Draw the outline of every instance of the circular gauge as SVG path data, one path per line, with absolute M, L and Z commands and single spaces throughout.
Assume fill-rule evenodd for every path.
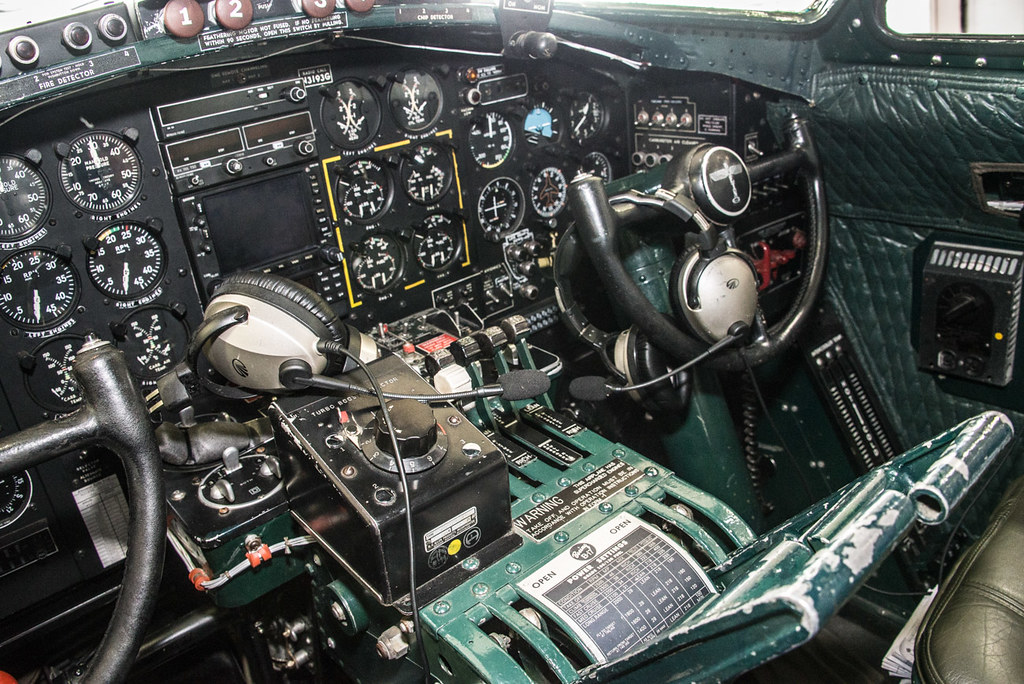
M 321 104 L 321 118 L 324 124 L 324 130 L 329 139 L 343 149 L 358 149 L 366 145 L 373 139 L 380 125 L 382 114 L 377 98 L 367 86 L 355 80 L 345 80 L 337 83 L 330 96 L 326 97 Z
M 458 255 L 459 245 L 455 237 L 453 222 L 448 216 L 441 214 L 433 214 L 424 221 L 424 234 L 417 248 L 416 257 L 421 267 L 429 271 L 441 271 L 449 267 L 454 261 Z
M 80 294 L 80 288 L 77 276 L 72 265 L 55 252 L 47 249 L 28 249 L 16 253 L 0 264 L 0 315 L 16 325 L 29 329 L 45 329 L 59 322 L 68 316 L 77 302 Z
M 157 237 L 143 225 L 131 222 L 121 222 L 107 227 L 95 236 L 95 242 L 88 241 L 87 270 L 94 285 L 106 295 L 117 299 L 128 300 L 138 297 L 156 285 L 163 273 L 165 261 L 164 249 Z
M 556 167 L 547 167 L 539 172 L 532 182 L 530 188 L 530 195 L 532 206 L 541 217 L 551 218 L 557 215 L 565 206 L 567 197 L 568 184 L 562 171 Z
M 468 142 L 470 152 L 473 158 L 482 168 L 491 169 L 498 167 L 508 159 L 513 149 L 514 140 L 512 127 L 508 120 L 500 113 L 491 111 L 482 117 L 476 119 L 471 123 Z
M 401 79 L 396 79 L 391 85 L 388 98 L 392 113 L 398 126 L 405 130 L 413 133 L 422 131 L 433 125 L 440 116 L 443 103 L 443 95 L 439 83 L 432 75 L 420 70 L 410 70 L 401 75 Z
M 524 122 L 524 131 L 527 142 L 535 145 L 539 143 L 557 140 L 561 133 L 561 122 L 552 106 L 544 102 L 538 102 L 526 115 Z
M 614 179 L 610 161 L 607 156 L 600 152 L 595 151 L 586 155 L 581 162 L 579 169 L 579 173 L 594 175 L 607 183 Z
M 42 226 L 48 214 L 51 202 L 50 189 L 46 179 L 38 169 L 20 157 L 8 155 L 0 155 L 0 240 L 15 240 L 29 235 Z
M 410 198 L 417 203 L 427 205 L 434 204 L 449 191 L 453 176 L 453 167 L 450 155 L 439 145 L 427 142 L 418 144 L 410 150 L 408 154 L 403 156 L 399 171 L 403 187 Z
M 126 316 L 115 328 L 115 336 L 118 346 L 124 353 L 131 371 L 142 380 L 154 380 L 172 369 L 174 365 L 184 358 L 189 336 L 189 331 L 170 309 L 162 306 L 150 306 L 135 311 Z
M 81 391 L 77 381 L 72 374 L 72 366 L 77 352 L 85 341 L 83 337 L 75 335 L 65 335 L 48 340 L 34 349 L 27 358 L 21 360 L 27 393 L 38 404 L 45 409 L 59 413 L 67 413 L 74 409 L 82 400 Z
M 590 139 L 600 132 L 605 122 L 605 107 L 595 95 L 589 94 L 574 97 L 570 109 L 570 133 L 573 139 L 580 142 Z
M 522 219 L 524 211 L 524 198 L 522 189 L 512 178 L 500 177 L 489 182 L 482 190 L 478 200 L 478 217 L 486 239 L 497 241 L 505 233 L 517 227 Z
M 353 220 L 364 223 L 369 223 L 378 219 L 387 211 L 392 195 L 391 179 L 386 169 L 379 162 L 368 159 L 356 159 L 346 166 L 337 185 L 337 194 L 343 212 Z
M 91 213 L 104 214 L 117 211 L 129 205 L 139 194 L 142 184 L 142 165 L 139 156 L 128 142 L 114 133 L 100 131 L 85 134 L 71 142 L 60 166 L 60 178 L 62 186 L 69 199 L 80 208 Z
M 363 289 L 373 292 L 383 292 L 399 281 L 404 265 L 404 257 L 401 245 L 391 236 L 379 234 L 368 237 L 354 248 L 355 255 L 352 261 L 352 269 L 356 280 Z
M 20 471 L 0 477 L 0 529 L 7 527 L 20 518 L 28 508 L 32 498 L 32 482 L 27 471 Z

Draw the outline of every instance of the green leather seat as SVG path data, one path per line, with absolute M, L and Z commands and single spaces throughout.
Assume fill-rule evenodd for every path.
M 1024 477 L 1013 483 L 995 512 L 983 536 L 966 552 L 941 588 L 926 616 L 916 642 L 915 675 L 922 682 L 947 684 L 966 684 L 972 682 L 1024 682 Z

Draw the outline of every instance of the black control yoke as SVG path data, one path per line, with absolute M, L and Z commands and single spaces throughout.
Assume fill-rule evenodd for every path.
M 125 679 L 143 640 L 159 587 L 163 561 L 166 524 L 164 510 L 165 502 L 159 453 L 146 408 L 129 372 L 122 353 L 105 341 L 89 336 L 74 360 L 73 373 L 82 391 L 83 405 L 73 413 L 35 426 L 0 440 L 0 475 L 25 469 L 73 450 L 96 445 L 108 448 L 121 459 L 127 474 L 130 515 L 128 548 L 121 588 L 109 626 L 84 676 L 84 681 L 100 683 L 119 682 Z

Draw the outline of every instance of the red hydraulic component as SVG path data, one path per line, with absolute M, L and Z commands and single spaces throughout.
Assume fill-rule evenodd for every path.
M 772 249 L 768 243 L 762 240 L 756 243 L 754 252 L 760 251 L 760 256 L 755 256 L 754 264 L 760 279 L 759 290 L 764 290 L 772 284 L 779 268 L 798 256 L 798 249 Z M 798 247 L 797 243 L 797 236 L 793 236 L 794 247 Z

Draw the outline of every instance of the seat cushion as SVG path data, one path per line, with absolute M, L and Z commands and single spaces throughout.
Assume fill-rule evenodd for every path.
M 940 590 L 927 614 L 916 642 L 915 672 L 921 681 L 939 684 L 964 684 L 972 682 L 1024 682 L 1024 477 L 1012 484 L 981 538 L 966 552 Z

